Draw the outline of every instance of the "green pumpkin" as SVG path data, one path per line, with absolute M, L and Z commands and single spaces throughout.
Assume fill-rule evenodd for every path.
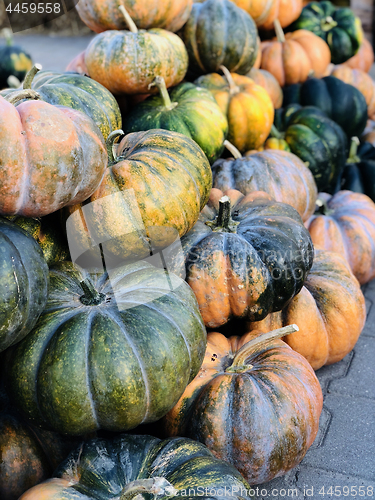
M 41 248 L 30 235 L 12 223 L 2 219 L 0 223 L 0 281 L 1 285 L 0 300 L 0 352 L 23 339 L 35 325 L 46 304 L 49 278 L 47 264 L 43 256 Z
M 306 163 L 313 175 L 319 191 L 326 191 L 330 192 L 335 189 L 346 160 L 347 140 L 345 134 L 339 125 L 325 115 L 323 111 L 313 106 L 302 107 L 297 104 L 292 104 L 284 108 L 275 111 L 274 127 L 271 132 L 273 136 L 286 141 L 293 153 Z
M 229 0 L 207 0 L 203 3 L 195 3 L 191 14 L 181 33 L 189 55 L 189 71 L 195 75 L 217 73 L 222 65 L 232 72 L 242 75 L 247 74 L 254 65 L 258 51 L 257 30 L 255 23 L 249 14 Z
M 21 81 L 23 80 L 26 74 L 32 67 L 33 63 L 30 55 L 24 51 L 22 47 L 13 45 L 13 39 L 11 30 L 7 29 L 2 30 L 6 40 L 6 45 L 0 47 L 0 89 L 8 87 L 8 79 L 11 75 Z
M 97 500 L 130 500 L 136 496 L 143 498 L 159 498 L 175 500 L 179 498 L 198 498 L 219 500 L 225 497 L 229 500 L 252 499 L 248 494 L 250 487 L 235 468 L 227 463 L 218 459 L 202 444 L 186 438 L 174 438 L 162 440 L 148 435 L 121 435 L 111 440 L 107 439 L 95 439 L 85 444 L 70 455 L 54 474 L 55 478 L 43 484 L 38 485 L 34 490 L 29 492 L 30 498 L 38 499 L 43 492 L 49 494 L 50 500 Z
M 122 431 L 131 429 L 141 424 L 158 420 L 171 409 L 200 368 L 206 347 L 206 333 L 193 292 L 183 280 L 145 262 L 140 261 L 111 271 L 92 274 L 68 262 L 57 264 L 50 272 L 50 289 L 46 309 L 31 334 L 11 352 L 8 366 L 10 394 L 17 406 L 33 422 L 65 434 L 80 435 L 97 430 Z
M 313 1 L 304 7 L 300 16 L 290 27 L 290 30 L 305 29 L 312 32 L 326 41 L 331 51 L 331 61 L 335 64 L 340 64 L 346 61 L 356 54 L 363 40 L 363 32 L 360 20 L 350 8 L 342 7 L 338 8 L 329 1 L 323 1 L 319 2 Z
M 292 85 L 284 88 L 284 98 L 283 103 L 284 107 L 290 104 L 298 103 L 303 106 L 314 106 L 320 109 L 330 118 L 341 126 L 341 127 L 349 137 L 361 135 L 366 126 L 367 120 L 367 106 L 366 101 L 363 95 L 357 88 L 338 79 L 332 76 L 329 76 L 321 79 L 314 78 L 308 79 L 305 83 Z
M 366 141 L 358 146 L 357 138 L 353 138 L 349 156 L 343 172 L 341 183 L 341 190 L 349 190 L 358 193 L 366 194 L 375 202 L 375 147 Z
M 154 129 L 164 129 L 179 132 L 194 140 L 202 149 L 211 164 L 219 157 L 224 148 L 223 144 L 228 131 L 228 122 L 210 92 L 191 83 L 183 83 L 174 88 L 169 95 L 163 79 L 158 76 L 155 80 L 155 84 L 159 89 L 161 95 L 150 97 L 133 108 L 131 112 L 124 117 L 124 132 L 128 133 Z

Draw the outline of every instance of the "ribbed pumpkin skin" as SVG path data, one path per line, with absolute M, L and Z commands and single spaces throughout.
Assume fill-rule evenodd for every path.
M 28 217 L 40 217 L 56 211 L 64 206 L 81 202 L 86 199 L 95 191 L 102 179 L 107 165 L 107 156 L 101 132 L 91 119 L 81 112 L 62 106 L 53 106 L 42 101 L 26 101 L 15 107 L 0 96 L 0 156 L 2 160 L 0 171 L 0 215 L 22 215 Z
M 99 33 L 106 30 L 117 30 L 128 29 L 124 19 L 118 7 L 122 4 L 126 9 L 138 28 L 148 29 L 151 28 L 162 28 L 174 32 L 180 29 L 186 23 L 192 7 L 192 0 L 94 0 L 80 0 L 76 7 L 80 17 L 87 26 L 95 32 Z
M 185 82 L 176 87 L 171 91 L 170 96 L 173 108 L 169 108 L 165 106 L 162 96 L 154 96 L 137 105 L 124 117 L 124 132 L 128 133 L 154 129 L 164 129 L 182 133 L 196 142 L 200 146 L 211 164 L 220 156 L 224 148 L 223 143 L 228 133 L 228 123 L 225 116 L 208 90 L 198 87 L 191 83 Z
M 246 74 L 254 64 L 258 52 L 257 31 L 254 21 L 245 11 L 239 8 L 231 0 L 206 0 L 203 4 L 198 3 L 194 4 L 191 14 L 181 34 L 189 55 L 189 71 L 196 75 L 218 72 L 222 64 L 230 71 L 240 74 Z
M 22 81 L 26 74 L 31 68 L 33 64 L 31 56 L 20 47 L 16 46 L 4 46 L 0 48 L 0 89 L 8 87 L 7 78 L 12 75 Z
M 33 238 L 12 223 L 0 220 L 0 248 L 1 252 L 0 271 L 1 292 L 0 297 L 0 352 L 23 339 L 31 330 L 45 307 L 49 281 L 48 268 L 40 248 Z
M 83 215 L 81 205 L 66 209 L 71 214 L 79 210 L 74 216 L 74 229 L 71 233 L 72 243 L 83 252 L 87 249 L 88 228 L 80 222 L 83 217 L 96 236 L 96 241 L 103 242 L 104 254 L 124 258 L 144 258 L 150 256 L 150 251 L 164 248 L 176 241 L 176 236 L 182 236 L 193 227 L 209 197 L 212 181 L 212 172 L 207 158 L 196 143 L 182 134 L 158 129 L 126 135 L 118 147 L 119 161 L 108 168 L 102 183 L 93 196 L 84 203 L 83 209 L 90 203 L 90 212 Z
M 97 439 L 84 444 L 83 448 L 72 453 L 56 472 L 55 478 L 38 486 L 21 497 L 22 500 L 72 500 L 80 498 L 109 500 L 119 498 L 125 486 L 137 480 L 159 477 L 167 479 L 179 492 L 178 496 L 168 494 L 162 498 L 178 499 L 191 488 L 204 492 L 206 487 L 210 491 L 226 491 L 228 499 L 237 500 L 251 499 L 251 496 L 240 496 L 243 490 L 249 491 L 249 486 L 233 466 L 215 458 L 209 450 L 203 445 L 188 439 L 178 438 L 161 440 L 150 436 L 121 435 L 111 440 Z M 216 493 L 209 496 L 216 500 L 223 498 Z
M 337 252 L 347 260 L 353 273 L 361 284 L 366 283 L 375 277 L 375 203 L 366 195 L 349 191 L 339 191 L 327 201 L 327 215 L 313 215 L 306 223 L 312 238 L 314 245 L 327 250 Z
M 374 62 L 374 53 L 373 48 L 370 42 L 364 37 L 361 45 L 357 53 L 352 57 L 343 63 L 344 65 L 349 67 L 353 69 L 358 69 L 362 71 L 369 72 Z
M 282 338 L 290 347 L 306 358 L 312 367 L 316 370 L 325 365 L 336 363 L 345 357 L 352 349 L 357 341 L 366 321 L 366 310 L 364 297 L 357 280 L 350 270 L 348 264 L 343 257 L 334 252 L 315 250 L 314 262 L 301 291 L 281 312 L 270 314 L 265 320 L 248 325 L 250 330 L 266 332 L 294 323 L 299 326 L 299 331 Z
M 359 147 L 354 159 L 349 158 L 343 172 L 341 186 L 341 190 L 348 190 L 359 193 L 365 194 L 375 201 L 375 147 L 368 142 L 363 142 Z
M 346 83 L 334 75 L 325 77 L 321 79 L 315 78 L 311 78 L 301 85 L 295 85 L 284 89 L 284 106 L 291 104 L 297 103 L 303 106 L 314 106 L 322 110 L 327 116 L 340 125 L 345 132 L 349 137 L 356 136 L 360 136 L 366 126 L 367 118 L 367 107 L 365 98 L 358 89 L 351 84 Z
M 281 87 L 306 81 L 309 76 L 312 72 L 317 78 L 321 78 L 325 73 L 331 59 L 331 55 L 328 45 L 322 40 L 312 33 L 306 30 L 298 30 L 294 32 L 285 34 L 285 43 L 280 42 L 276 39 L 269 41 L 265 41 L 261 43 L 262 58 L 260 67 L 274 75 Z
M 246 76 L 254 80 L 254 82 L 262 87 L 267 91 L 271 98 L 274 108 L 277 109 L 282 106 L 283 99 L 283 95 L 282 90 L 278 82 L 274 76 L 268 71 L 254 68 L 253 67 Z
M 242 194 L 246 195 L 256 191 L 264 191 L 277 201 L 290 204 L 299 214 L 305 222 L 314 212 L 317 195 L 317 189 L 311 172 L 300 159 L 291 153 L 279 151 L 265 151 L 255 153 L 241 159 L 231 159 L 219 160 L 212 166 L 213 176 L 213 187 L 225 191 L 232 189 L 239 190 Z M 284 179 L 289 179 L 287 184 Z
M 269 312 L 279 310 L 301 289 L 304 279 L 312 264 L 312 247 L 310 239 L 297 212 L 288 205 L 275 202 L 266 193 L 255 193 L 244 197 L 240 192 L 233 190 L 224 192 L 213 188 L 209 201 L 194 228 L 181 239 L 186 269 L 186 280 L 195 293 L 203 319 L 207 327 L 214 328 L 227 323 L 231 317 L 244 318 L 254 321 L 264 318 Z M 231 203 L 231 217 L 237 225 L 234 230 L 209 227 L 219 213 L 219 201 L 223 195 L 229 196 Z M 179 254 L 175 261 L 179 269 L 181 256 Z
M 242 371 L 231 373 L 225 371 L 233 364 L 233 358 L 241 347 L 257 335 L 255 331 L 240 337 L 225 338 L 221 333 L 209 333 L 206 354 L 201 370 L 175 406 L 163 420 L 168 435 L 186 435 L 207 445 L 215 456 L 234 465 L 250 484 L 260 484 L 282 475 L 294 467 L 301 461 L 316 437 L 323 400 L 320 385 L 312 369 L 305 359 L 280 340 L 273 340 L 252 350 L 245 362 L 252 368 L 242 367 Z
M 233 0 L 236 5 L 247 11 L 254 20 L 257 26 L 268 30 L 273 28 L 273 23 L 275 19 L 278 19 L 282 27 L 287 27 L 298 18 L 302 10 L 302 0 Z
M 304 29 L 309 30 L 327 42 L 329 46 L 334 64 L 339 64 L 344 62 L 356 54 L 361 44 L 364 37 L 360 19 L 356 17 L 350 8 L 338 8 L 329 1 L 314 2 L 314 1 L 304 7 L 300 16 L 291 27 L 292 30 Z M 331 22 L 330 17 L 335 24 L 330 27 Z
M 266 90 L 249 78 L 232 73 L 231 76 L 236 87 L 232 87 L 225 78 L 216 73 L 202 76 L 195 81 L 195 84 L 209 90 L 214 97 L 220 108 L 227 118 L 229 127 L 228 132 L 228 140 L 238 149 L 243 153 L 251 149 L 256 149 L 262 145 L 267 137 L 271 129 L 274 116 L 274 109 L 271 98 Z
M 27 338 L 10 353 L 9 368 L 9 393 L 15 404 L 30 421 L 62 433 L 79 436 L 99 429 L 117 431 L 129 430 L 140 424 L 158 420 L 169 410 L 198 371 L 203 359 L 206 342 L 206 332 L 193 294 L 185 282 L 171 273 L 166 277 L 165 271 L 154 267 L 146 262 L 139 262 L 112 270 L 110 280 L 107 274 L 89 274 L 71 263 L 61 263 L 50 270 L 50 289 L 47 305 L 37 325 Z M 89 277 L 96 290 L 104 295 L 99 305 L 84 305 L 80 299 L 85 293 L 80 283 Z
M 91 78 L 100 83 L 114 94 L 150 94 L 149 86 L 157 75 L 164 78 L 167 88 L 178 84 L 184 79 L 188 66 L 188 55 L 181 39 L 173 33 L 156 28 L 147 31 L 141 30 L 136 33 L 128 31 L 107 31 L 96 36 L 90 43 L 85 52 L 85 63 Z

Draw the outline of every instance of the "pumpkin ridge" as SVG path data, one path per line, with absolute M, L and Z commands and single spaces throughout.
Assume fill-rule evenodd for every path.
M 92 384 L 90 374 L 92 371 L 90 360 L 91 356 L 90 355 L 90 350 L 89 345 L 90 347 L 91 333 L 91 326 L 93 322 L 94 317 L 96 313 L 94 308 L 88 315 L 87 330 L 85 337 L 86 342 L 85 346 L 86 356 L 86 382 L 87 392 L 91 407 L 92 411 L 92 416 L 95 422 L 97 430 L 99 427 L 99 421 L 97 412 L 92 392 Z
M 247 53 L 247 50 L 250 44 L 249 43 L 249 36 L 246 36 L 245 45 L 244 45 L 242 53 L 240 59 L 237 64 L 234 68 L 229 71 L 232 73 L 236 73 L 238 69 L 241 69 L 241 66 L 243 61 L 248 59 L 249 57 Z M 244 32 L 246 32 L 246 25 L 244 16 L 240 16 L 240 18 L 244 28 Z M 227 29 L 225 32 L 226 34 L 226 39 L 228 35 L 228 33 Z

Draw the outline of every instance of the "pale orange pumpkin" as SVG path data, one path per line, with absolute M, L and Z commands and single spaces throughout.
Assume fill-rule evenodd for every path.
M 349 59 L 345 62 L 343 64 L 353 69 L 358 69 L 367 72 L 371 69 L 372 65 L 374 62 L 374 53 L 372 44 L 364 37 L 362 43 L 357 53 L 353 57 Z
M 272 29 L 275 19 L 279 19 L 281 26 L 284 28 L 288 26 L 300 16 L 303 7 L 302 0 L 231 0 L 240 7 L 249 13 L 254 20 L 257 26 L 267 30 Z
M 267 91 L 270 96 L 273 103 L 275 109 L 282 107 L 283 97 L 283 93 L 281 88 L 278 82 L 274 76 L 269 72 L 265 70 L 260 69 L 252 68 L 248 74 L 246 75 L 253 80 Z

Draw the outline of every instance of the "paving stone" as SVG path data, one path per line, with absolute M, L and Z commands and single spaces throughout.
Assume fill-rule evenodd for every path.
M 316 372 L 316 374 L 322 388 L 322 391 L 324 395 L 327 393 L 328 387 L 332 379 L 339 379 L 345 377 L 347 374 L 351 363 L 354 356 L 354 352 L 352 350 L 345 358 L 339 362 L 332 365 L 326 366 L 323 367 Z

